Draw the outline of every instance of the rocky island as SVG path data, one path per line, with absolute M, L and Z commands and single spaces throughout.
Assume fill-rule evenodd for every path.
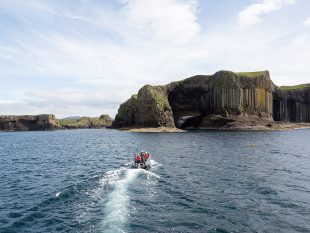
M 162 86 L 154 86 L 146 85 L 139 90 L 138 94 L 134 95 L 124 103 L 120 105 L 118 112 L 112 125 L 113 128 L 128 129 L 160 128 L 181 129 L 249 129 L 251 130 L 292 128 L 296 127 L 309 126 L 310 118 L 310 84 L 301 85 L 289 87 L 278 87 L 271 81 L 269 71 L 236 73 L 229 71 L 219 71 L 212 75 L 199 75 L 175 82 Z
M 44 114 L 40 115 L 22 115 L 18 116 L 12 115 L 0 115 L 0 131 L 28 131 L 49 130 L 72 129 L 98 128 L 103 128 L 110 127 L 112 123 L 112 119 L 107 115 L 102 115 L 99 117 L 84 117 L 70 118 L 56 119 L 55 115 L 51 114 Z

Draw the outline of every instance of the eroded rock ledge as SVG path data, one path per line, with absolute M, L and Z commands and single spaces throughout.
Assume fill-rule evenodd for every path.
M 200 75 L 188 78 L 184 80 L 172 83 L 162 86 L 153 86 L 147 85 L 141 88 L 138 93 L 121 105 L 112 125 L 115 128 L 151 128 L 166 127 L 171 128 L 176 127 L 181 129 L 192 128 L 253 128 L 263 126 L 266 128 L 271 128 L 275 126 L 274 121 L 310 122 L 310 100 L 309 96 L 310 85 L 304 85 L 295 87 L 277 87 L 272 82 L 268 71 L 236 73 L 229 71 L 220 71 L 212 75 Z

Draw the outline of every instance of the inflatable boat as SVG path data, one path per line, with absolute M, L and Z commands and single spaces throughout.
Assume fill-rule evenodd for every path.
M 149 155 L 148 159 L 145 161 L 138 161 L 134 160 L 132 163 L 132 168 L 137 169 L 149 169 L 150 167 L 151 155 Z

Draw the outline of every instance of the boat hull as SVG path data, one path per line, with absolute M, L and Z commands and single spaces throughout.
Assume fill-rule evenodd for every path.
M 150 164 L 151 156 L 150 156 L 147 161 L 146 160 L 143 164 L 142 162 L 138 163 L 134 161 L 132 163 L 132 168 L 137 169 L 148 169 L 150 168 Z

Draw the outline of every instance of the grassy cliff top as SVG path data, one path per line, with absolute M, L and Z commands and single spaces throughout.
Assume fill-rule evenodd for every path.
M 110 124 L 110 122 L 106 122 L 105 120 L 102 120 L 98 117 L 82 117 L 78 119 L 67 118 L 59 119 L 56 120 L 59 125 L 64 126 L 68 126 L 85 127 L 89 127 L 90 125 L 95 126 L 105 125 L 109 126 Z
M 166 89 L 162 86 L 147 86 L 143 87 L 146 88 L 149 93 L 156 102 L 157 103 L 157 107 L 161 110 L 165 109 L 164 108 L 169 106 L 169 104 L 166 93 Z
M 94 117 L 82 117 L 78 119 L 63 118 L 65 119 L 57 119 L 58 123 L 62 126 L 69 125 L 77 125 L 81 126 L 88 125 L 91 121 L 98 123 L 99 121 L 99 116 L 98 118 Z
M 190 82 L 196 82 L 198 83 L 204 81 L 208 81 L 211 77 L 216 76 L 218 76 L 222 78 L 227 78 L 231 77 L 240 76 L 252 78 L 255 78 L 267 75 L 268 75 L 269 78 L 269 73 L 267 70 L 263 71 L 247 72 L 234 72 L 226 70 L 221 70 L 212 75 L 197 75 L 181 80 L 172 82 L 164 86 L 168 87 L 172 87 L 183 83 Z
M 306 83 L 308 84 L 303 84 L 291 86 L 280 86 L 279 89 L 282 90 L 301 90 L 306 88 L 310 88 L 310 83 Z
M 274 91 L 274 85 L 271 79 L 270 80 L 270 75 L 268 70 L 263 71 L 247 72 L 234 72 L 226 70 L 221 70 L 211 75 L 198 75 L 190 77 L 186 79 L 170 83 L 166 85 L 168 91 L 175 90 L 175 88 L 180 88 L 185 87 L 192 88 L 196 87 L 205 88 L 211 87 L 224 88 L 248 88 L 246 89 L 261 88 L 270 91 Z
M 265 74 L 269 72 L 267 71 L 256 71 L 254 72 L 237 72 L 236 74 L 241 76 L 254 77 L 265 75 Z

